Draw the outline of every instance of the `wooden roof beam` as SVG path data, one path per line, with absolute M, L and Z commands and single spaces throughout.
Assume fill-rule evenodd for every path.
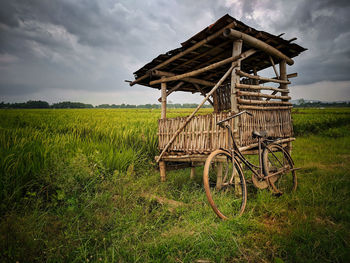
M 228 43 L 232 41 L 231 40 L 227 40 L 229 41 L 226 41 L 220 44 L 205 52 L 191 59 L 190 59 L 183 63 L 178 65 L 173 68 L 172 69 L 172 70 L 176 70 L 178 68 L 186 65 L 192 62 L 197 60 L 198 59 L 207 55 L 213 51 L 214 50 L 216 50 L 222 47 Z
M 173 56 L 161 63 L 151 69 L 150 71 L 154 70 L 159 69 L 178 59 L 187 54 L 195 50 L 203 45 L 220 36 L 221 36 L 225 29 L 227 29 L 232 28 L 236 26 L 236 22 L 233 22 L 221 29 L 215 33 L 197 43 L 183 51 L 174 56 Z M 140 77 L 134 81 L 130 83 L 130 87 L 145 79 L 149 76 L 149 73 L 146 73 L 146 74 Z
M 215 84 L 214 82 L 210 82 L 208 81 L 195 78 L 189 78 L 191 77 L 187 78 L 181 79 L 186 82 L 198 84 L 206 86 L 214 86 Z M 176 75 L 176 74 L 168 72 L 158 70 L 154 70 L 153 72 L 152 70 L 152 76 L 162 76 L 171 77 Z
M 252 55 L 257 51 L 253 49 L 251 49 L 247 51 L 242 53 L 241 54 L 234 57 L 231 57 L 215 63 L 213 64 L 197 70 L 182 74 L 171 77 L 161 79 L 153 81 L 150 82 L 150 86 L 151 85 L 157 84 L 165 82 L 174 81 L 201 74 L 202 73 L 219 67 L 234 61 L 244 59 Z
M 288 65 L 293 65 L 294 61 L 290 58 L 281 52 L 277 49 L 266 43 L 254 37 L 231 28 L 228 28 L 224 30 L 223 35 L 228 38 L 235 39 L 242 39 L 244 42 L 253 47 L 263 51 L 271 55 L 280 59 L 286 60 L 286 61 Z

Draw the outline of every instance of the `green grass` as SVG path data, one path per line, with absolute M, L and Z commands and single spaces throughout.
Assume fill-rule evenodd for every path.
M 227 221 L 219 220 L 208 205 L 202 184 L 202 167 L 196 167 L 196 178 L 189 180 L 189 169 L 168 172 L 166 183 L 159 183 L 159 175 L 153 158 L 157 153 L 157 120 L 160 114 L 158 110 L 1 110 L 0 116 L 0 261 L 5 262 L 83 262 L 194 262 L 198 259 L 219 262 L 346 262 L 350 255 L 350 109 L 298 109 L 293 112 L 294 130 L 298 138 L 293 144 L 292 154 L 297 166 L 304 168 L 298 172 L 298 191 L 294 194 L 277 198 L 267 190 L 259 191 L 249 184 L 247 208 L 243 216 Z M 170 110 L 168 117 L 186 116 L 192 110 Z M 150 195 L 177 201 L 179 205 L 163 203 Z

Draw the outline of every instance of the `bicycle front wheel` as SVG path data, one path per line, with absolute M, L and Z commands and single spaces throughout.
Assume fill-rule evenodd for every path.
M 244 211 L 246 205 L 247 195 L 246 184 L 241 167 L 237 162 L 232 163 L 232 157 L 228 152 L 221 150 L 216 150 L 209 155 L 206 161 L 204 168 L 203 179 L 205 191 L 210 205 L 219 218 L 223 219 L 227 219 L 232 216 L 241 215 Z
M 263 154 L 263 169 L 265 176 L 268 176 L 268 180 L 271 187 L 274 192 L 278 194 L 290 193 L 296 190 L 297 186 L 297 179 L 296 174 L 294 169 L 294 163 L 290 155 L 281 145 L 275 144 L 270 144 L 264 149 Z

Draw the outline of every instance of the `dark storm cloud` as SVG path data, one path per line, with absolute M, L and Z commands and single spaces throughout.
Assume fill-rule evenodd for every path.
M 277 34 L 286 32 L 286 38 L 298 37 L 297 43 L 309 49 L 297 59 L 291 70 L 299 72 L 299 78 L 294 81 L 299 85 L 313 83 L 325 80 L 332 81 L 342 80 L 349 81 L 350 49 L 348 44 L 350 40 L 350 1 L 313 0 L 281 1 L 267 0 L 263 1 L 215 0 L 190 1 L 184 0 L 173 1 L 163 0 L 145 1 L 127 0 L 121 1 L 107 0 L 103 1 L 83 0 L 74 1 L 62 0 L 43 1 L 39 0 L 22 1 L 14 0 L 10 1 L 0 0 L 0 85 L 1 99 L 8 99 L 25 98 L 24 94 L 45 94 L 50 99 L 54 101 L 66 94 L 66 99 L 77 90 L 93 103 L 113 102 L 107 100 L 112 97 L 117 102 L 143 103 L 142 95 L 151 97 L 153 90 L 128 86 L 123 79 L 131 79 L 133 72 L 159 54 L 174 48 L 197 32 L 227 13 L 255 28 Z M 97 92 L 101 94 L 106 93 L 106 100 L 95 101 Z M 134 93 L 137 89 L 140 96 L 127 96 Z M 126 101 L 127 97 L 132 97 L 133 101 Z
M 293 33 L 301 40 L 297 41 L 309 49 L 305 56 L 301 56 L 298 68 L 300 72 L 303 72 L 303 76 L 298 81 L 298 83 L 307 84 L 317 81 L 330 80 L 350 80 L 350 59 L 349 55 L 350 51 L 350 45 L 348 44 L 350 40 L 350 1 L 343 1 L 316 0 L 314 1 L 303 1 L 297 4 L 295 8 L 291 8 L 292 12 L 287 16 L 281 22 L 276 24 L 276 30 Z

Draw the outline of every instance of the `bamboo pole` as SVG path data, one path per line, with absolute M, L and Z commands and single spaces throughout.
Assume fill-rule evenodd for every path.
M 235 70 L 231 71 L 231 110 L 233 113 L 237 113 L 238 111 L 236 96 L 236 85 L 240 83 L 240 79 L 239 75 L 236 74 L 236 70 L 240 70 L 240 62 L 239 60 L 237 64 L 232 63 L 232 68 L 233 66 Z M 241 40 L 235 40 L 237 41 L 233 41 L 232 57 L 236 57 L 240 55 L 242 51 L 242 45 L 243 41 Z M 236 137 L 238 130 L 238 118 L 235 118 L 234 123 L 233 132 L 235 136 Z
M 258 76 L 251 75 L 247 73 L 240 70 L 236 70 L 236 72 L 238 75 L 252 79 L 262 80 L 263 81 L 268 82 L 281 83 L 285 84 L 289 84 L 291 83 L 287 80 L 281 80 L 273 78 L 267 78 L 263 77 L 256 75 Z
M 180 88 L 184 83 L 185 82 L 179 82 L 178 84 L 170 89 L 166 92 L 166 97 L 167 97 L 173 92 Z M 157 100 L 160 102 L 162 101 L 162 97 L 161 97 Z
M 289 96 L 281 96 L 265 94 L 256 92 L 237 91 L 237 95 L 240 96 L 248 96 L 261 97 L 266 98 L 279 99 L 283 99 L 288 100 L 292 98 Z
M 173 142 L 178 135 L 186 126 L 194 116 L 207 100 L 216 90 L 218 87 L 222 85 L 222 84 L 225 80 L 231 73 L 233 69 L 232 65 L 230 68 L 224 75 L 217 83 L 207 95 L 205 98 L 192 113 L 186 120 L 183 124 L 175 133 L 164 148 L 163 150 L 156 161 L 159 162 L 162 157 L 166 151 Z
M 198 91 L 205 97 L 206 97 L 206 93 L 202 90 L 198 84 L 193 84 Z M 214 108 L 214 104 L 213 101 L 209 98 L 208 97 L 208 101 Z
M 287 80 L 286 63 L 286 62 L 287 61 L 283 60 L 279 63 L 280 67 L 280 79 L 283 80 Z M 281 84 L 281 89 L 288 90 L 288 88 L 287 84 Z M 284 92 L 281 93 L 282 96 L 287 94 L 288 96 L 288 93 Z
M 272 57 L 270 55 L 269 58 L 271 63 L 277 79 L 278 77 L 279 79 L 279 76 L 277 70 L 275 66 L 275 64 Z
M 291 74 L 287 74 L 287 80 L 291 79 L 289 78 L 294 78 L 298 76 L 298 73 L 289 73 Z M 267 82 L 268 82 L 270 81 L 261 80 L 260 79 L 259 84 L 263 84 Z M 280 79 L 278 78 L 274 77 L 271 79 Z
M 278 92 L 282 92 L 289 93 L 289 90 L 287 89 L 281 89 L 268 86 L 253 85 L 243 84 L 238 84 L 237 82 L 236 87 L 238 89 L 248 89 L 260 91 L 261 90 L 270 90 Z
M 242 99 L 238 98 L 237 100 L 239 104 L 243 104 L 252 105 L 250 104 L 256 105 L 260 104 L 265 105 L 292 105 L 292 103 L 290 102 L 276 101 L 258 100 L 254 100 Z
M 253 49 L 251 49 L 247 51 L 238 55 L 220 61 L 205 67 L 189 72 L 171 77 L 166 78 L 152 81 L 148 84 L 152 85 L 157 84 L 164 82 L 174 81 L 198 75 L 207 71 L 212 70 L 219 67 L 229 63 L 237 60 L 244 59 L 252 55 L 257 51 Z M 236 64 L 238 63 L 237 61 Z
M 162 120 L 166 119 L 166 104 L 167 100 L 166 91 L 166 83 L 161 83 L 161 118 Z M 166 179 L 166 163 L 163 161 L 159 163 L 160 174 L 161 182 L 164 182 Z
M 191 83 L 194 83 L 206 86 L 214 86 L 215 84 L 216 83 L 200 79 L 194 78 L 184 78 L 183 81 Z M 164 76 L 171 77 L 176 75 L 174 73 L 157 70 L 153 70 L 155 71 L 152 71 L 152 75 L 159 76 Z
M 218 37 L 222 34 L 225 29 L 232 28 L 236 25 L 236 22 L 233 22 L 228 25 L 215 33 L 199 42 L 185 50 L 172 57 L 152 68 L 150 71 L 154 70 L 159 69 L 178 59 L 187 54 L 191 52 L 205 44 Z M 132 86 L 136 84 L 142 80 L 148 77 L 147 73 L 129 84 Z
M 280 59 L 286 60 L 286 61 L 289 65 L 293 65 L 294 61 L 290 58 L 281 52 L 277 49 L 266 43 L 254 37 L 231 28 L 229 28 L 224 31 L 223 35 L 226 37 L 234 39 L 241 39 L 250 46 L 251 46 Z
M 165 119 L 166 117 L 166 106 L 167 102 L 166 89 L 166 83 L 162 83 L 161 86 L 161 119 Z
M 240 70 L 240 68 L 241 64 L 239 60 L 236 66 L 233 62 L 231 67 L 235 67 L 233 71 L 232 69 L 231 76 L 231 110 L 234 114 L 238 113 L 239 108 L 238 108 L 236 92 L 237 93 L 236 87 L 240 82 L 240 76 L 236 74 L 236 70 Z M 235 40 L 234 42 L 233 40 L 232 53 L 232 57 L 234 57 L 240 55 L 242 51 L 242 47 L 243 41 L 241 40 Z M 238 186 L 240 182 L 240 178 L 237 171 L 236 171 L 235 167 L 233 167 L 233 171 L 235 186 L 235 194 L 238 195 L 242 195 L 241 190 Z M 238 132 L 239 120 L 240 119 L 236 118 L 233 121 L 233 135 L 235 140 L 239 139 L 238 138 Z M 218 173 L 217 183 L 218 181 L 219 183 L 219 178 L 220 174 Z

